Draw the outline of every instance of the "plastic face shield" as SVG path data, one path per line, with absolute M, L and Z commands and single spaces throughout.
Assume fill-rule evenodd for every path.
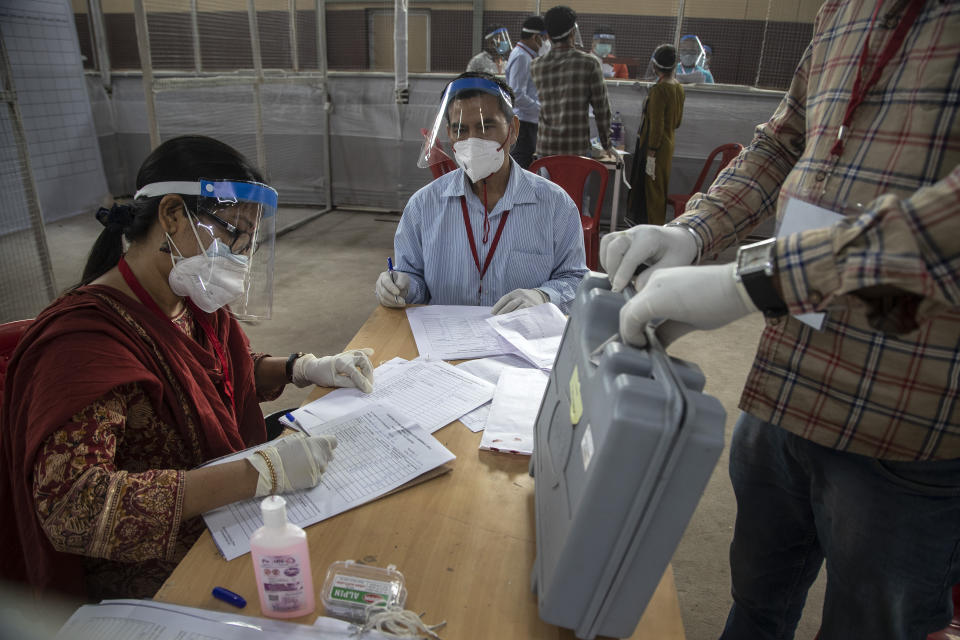
M 443 148 L 449 156 L 453 157 L 453 145 L 457 142 L 471 138 L 480 138 L 504 143 L 508 138 L 512 124 L 513 105 L 508 95 L 493 81 L 478 77 L 468 77 L 452 81 L 445 89 L 431 127 L 427 132 L 418 159 L 418 167 L 426 168 L 441 161 L 444 157 L 435 150 Z M 443 135 L 447 135 L 448 147 L 442 141 Z M 503 109 L 505 105 L 510 114 L 508 118 Z
M 207 251 L 215 239 L 221 242 L 214 246 L 229 248 L 229 256 L 219 251 L 216 260 L 230 260 L 235 264 L 246 262 L 242 294 L 228 306 L 237 319 L 250 320 L 270 319 L 272 305 L 276 212 L 278 200 L 277 192 L 265 184 L 243 181 L 202 180 L 195 182 L 161 182 L 147 185 L 137 192 L 135 200 L 171 194 L 197 197 L 196 211 L 189 211 L 195 218 L 194 223 L 201 246 L 198 251 Z M 211 278 L 214 265 L 211 260 Z
M 592 51 L 601 58 L 614 55 L 615 36 L 612 34 L 598 33 L 593 36 Z
M 488 50 L 504 57 L 508 56 L 512 49 L 512 45 L 507 28 L 499 28 L 485 35 L 484 40 L 485 46 Z
M 689 69 L 698 66 L 702 66 L 705 60 L 706 56 L 703 46 L 697 35 L 686 35 L 681 38 L 677 51 L 678 63 Z

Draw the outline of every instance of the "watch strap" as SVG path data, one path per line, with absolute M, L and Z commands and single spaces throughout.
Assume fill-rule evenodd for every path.
M 788 310 L 786 305 L 774 286 L 771 276 L 759 272 L 742 276 L 741 280 L 748 294 L 756 307 L 767 317 L 779 317 L 787 314 Z
M 767 317 L 778 317 L 788 314 L 787 306 L 774 285 L 775 269 L 775 261 L 774 252 L 776 244 L 776 238 L 770 238 L 753 244 L 740 247 L 737 254 L 736 277 L 742 284 L 754 305 Z
M 293 369 L 294 363 L 298 358 L 303 356 L 305 352 L 296 352 L 289 355 L 285 367 L 286 378 L 288 382 L 292 382 L 293 376 Z

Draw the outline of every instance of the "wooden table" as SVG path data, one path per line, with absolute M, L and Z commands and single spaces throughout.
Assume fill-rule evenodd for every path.
M 426 623 L 448 622 L 439 634 L 446 640 L 477 639 L 513 640 L 574 638 L 573 633 L 544 623 L 538 618 L 536 597 L 530 590 L 530 575 L 535 557 L 534 481 L 528 474 L 528 457 L 478 450 L 480 434 L 471 432 L 458 422 L 433 434 L 456 455 L 452 472 L 339 515 L 307 528 L 318 607 L 314 614 L 293 620 L 309 624 L 324 611 L 318 597 L 328 567 L 333 561 L 350 559 L 382 567 L 393 563 L 405 576 L 408 593 L 406 608 L 423 613 Z M 228 562 L 221 557 L 207 530 L 154 597 L 163 602 L 233 612 L 237 610 L 209 595 L 213 586 L 225 586 L 247 599 L 244 615 L 261 615 L 249 554 Z M 377 350 L 373 357 L 375 365 L 396 356 L 412 359 L 418 355 L 404 311 L 377 307 L 347 347 L 369 346 Z M 669 565 L 632 638 L 663 640 L 684 639 L 684 634 L 672 571 Z M 311 400 L 330 390 L 317 390 Z

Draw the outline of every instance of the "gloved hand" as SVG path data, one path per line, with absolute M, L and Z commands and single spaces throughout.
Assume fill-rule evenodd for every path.
M 549 301 L 549 296 L 544 292 L 538 289 L 516 289 L 501 297 L 492 308 L 492 314 L 495 315 L 507 313 L 520 309 L 534 306 L 545 303 Z
M 639 266 L 646 265 L 650 267 L 637 276 L 635 285 L 638 290 L 642 288 L 654 270 L 664 267 L 684 266 L 692 264 L 697 257 L 698 246 L 690 230 L 676 226 L 638 225 L 627 230 L 607 234 L 601 238 L 599 257 L 601 264 L 609 274 L 613 291 L 620 291 L 630 282 Z
M 650 156 L 648 155 L 646 159 L 645 168 L 645 174 L 655 181 L 655 156 Z
M 682 335 L 694 329 L 704 330 L 715 329 L 757 310 L 742 284 L 734 279 L 736 263 L 713 266 L 686 266 L 661 269 L 652 274 L 644 287 L 621 308 L 619 326 L 622 339 L 638 346 L 646 346 L 645 327 L 653 318 L 666 320 L 656 331 L 664 346 Z
M 272 494 L 311 488 L 318 484 L 322 475 L 333 456 L 332 451 L 337 445 L 337 439 L 331 435 L 308 436 L 302 433 L 298 433 L 276 439 L 274 444 L 262 448 L 245 459 L 260 473 L 255 496 L 260 497 Z
M 292 382 L 300 388 L 313 384 L 326 387 L 355 387 L 369 394 L 373 388 L 373 367 L 369 359 L 375 350 L 368 348 L 350 350 L 334 356 L 317 357 L 312 354 L 306 354 L 295 360 L 292 370 Z
M 410 279 L 406 273 L 397 271 L 384 271 L 379 276 L 376 284 L 375 292 L 379 302 L 382 306 L 394 308 L 402 308 L 406 306 L 405 297 L 409 291 Z

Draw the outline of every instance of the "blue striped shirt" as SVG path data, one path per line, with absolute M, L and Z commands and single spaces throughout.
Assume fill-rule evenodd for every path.
M 483 204 L 468 186 L 468 181 L 462 169 L 445 174 L 419 190 L 408 201 L 395 236 L 394 249 L 397 270 L 408 274 L 412 282 L 405 301 L 411 304 L 421 303 L 492 306 L 506 293 L 518 288 L 541 289 L 563 311 L 567 311 L 586 269 L 583 239 L 579 213 L 574 203 L 561 187 L 539 176 L 524 170 L 511 160 L 511 171 L 505 193 L 489 214 L 489 239 L 483 244 Z M 483 279 L 483 288 L 480 296 L 480 276 L 472 255 L 460 204 L 460 196 L 465 196 L 480 266 L 484 264 L 504 212 L 510 211 L 493 258 Z
M 538 124 L 540 105 L 538 98 L 536 87 L 533 82 L 530 72 L 530 66 L 532 61 L 538 54 L 521 42 L 516 45 L 510 55 L 506 65 L 506 81 L 515 94 L 514 107 L 515 114 L 522 121 Z

